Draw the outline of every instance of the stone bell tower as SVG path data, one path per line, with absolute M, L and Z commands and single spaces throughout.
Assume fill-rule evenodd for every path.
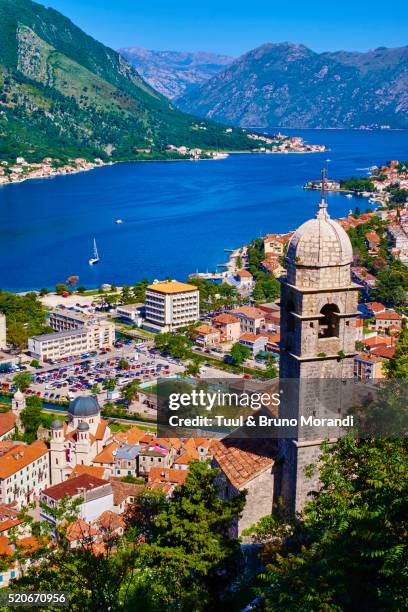
M 355 351 L 355 320 L 357 309 L 359 286 L 351 282 L 352 247 L 346 231 L 328 215 L 324 192 L 325 176 L 323 171 L 321 201 L 315 218 L 304 223 L 294 234 L 289 244 L 287 256 L 287 276 L 281 284 L 281 335 L 280 382 L 286 392 L 281 396 L 280 417 L 296 418 L 300 424 L 300 416 L 324 417 L 337 416 L 341 413 L 342 392 L 346 380 L 353 379 L 353 367 Z M 319 459 L 321 442 L 326 438 L 335 439 L 341 435 L 341 431 L 325 432 L 321 429 L 313 427 L 302 427 L 298 425 L 286 438 L 280 440 L 280 470 L 277 493 L 288 509 L 293 512 L 302 510 L 308 492 L 318 488 L 319 479 L 317 473 L 306 477 L 305 468 Z

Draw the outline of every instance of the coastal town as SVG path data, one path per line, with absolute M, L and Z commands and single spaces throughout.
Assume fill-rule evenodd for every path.
M 89 159 L 79 157 L 63 161 L 57 158 L 46 157 L 40 162 L 27 161 L 23 156 L 18 156 L 14 161 L 4 160 L 0 161 L 0 185 L 5 185 L 11 183 L 16 183 L 31 179 L 47 178 L 87 171 L 106 165 L 110 165 L 115 162 L 99 158 Z M 140 148 L 135 150 L 135 155 L 140 157 L 140 161 L 154 161 L 161 158 L 166 161 L 187 160 L 217 160 L 224 159 L 229 156 L 229 151 L 208 150 L 180 145 L 168 144 L 160 154 L 151 147 Z M 248 138 L 254 141 L 253 153 L 303 153 L 324 152 L 326 149 L 324 145 L 307 144 L 301 137 L 290 137 L 279 133 L 273 137 L 254 133 L 249 133 Z M 232 132 L 233 128 L 226 128 L 227 133 Z
M 191 274 L 187 282 L 170 279 L 119 287 L 107 284 L 94 291 L 79 287 L 75 276 L 55 288 L 17 297 L 0 291 L 0 553 L 5 563 L 0 571 L 2 587 L 23 575 L 35 560 L 26 551 L 40 550 L 41 543 L 25 513 L 48 525 L 53 546 L 58 546 L 58 530 L 62 520 L 56 511 L 62 503 L 76 504 L 76 519 L 68 522 L 64 538 L 70 551 L 83 545 L 83 537 L 95 555 L 107 555 L 110 538 L 122 536 L 128 524 L 128 514 L 140 494 L 159 492 L 169 500 L 197 462 L 208 462 L 220 470 L 223 485 L 232 496 L 249 488 L 246 505 L 234 527 L 238 537 L 267 513 L 270 502 L 256 497 L 275 461 L 272 446 L 259 457 L 259 441 L 243 447 L 209 437 L 159 437 L 157 430 L 157 385 L 164 379 L 185 384 L 226 379 L 231 386 L 244 383 L 247 389 L 261 381 L 276 381 L 290 325 L 281 292 L 289 267 L 307 266 L 307 251 L 298 246 L 306 235 L 302 225 L 297 232 L 269 233 L 234 251 L 223 273 Z M 393 360 L 408 314 L 408 179 L 406 164 L 394 160 L 370 179 L 382 200 L 376 211 L 357 211 L 337 220 L 354 251 L 349 265 L 353 292 L 358 293 L 353 352 L 345 356 L 351 360 L 354 379 L 374 382 L 385 377 L 388 365 Z M 339 323 L 323 309 L 318 316 L 319 336 L 329 347 Z M 29 300 L 29 313 L 36 308 L 44 332 L 29 334 L 30 321 L 16 318 L 16 312 Z M 323 184 L 323 198 L 316 220 L 327 224 Z

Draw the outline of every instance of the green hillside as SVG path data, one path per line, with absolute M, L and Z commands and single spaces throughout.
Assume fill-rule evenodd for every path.
M 174 108 L 168 100 L 152 89 L 120 55 L 87 35 L 57 11 L 27 0 L 0 0 L 0 160 L 10 160 L 21 154 L 29 161 L 39 161 L 45 156 L 58 157 L 62 160 L 71 156 L 100 157 L 106 160 L 135 159 L 141 156 L 137 149 L 151 147 L 153 157 L 164 153 L 167 144 L 226 149 L 250 149 L 251 145 L 243 131 L 237 129 L 228 134 L 223 127 L 211 122 L 199 120 Z

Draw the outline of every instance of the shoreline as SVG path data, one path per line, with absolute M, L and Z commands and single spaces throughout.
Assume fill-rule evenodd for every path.
M 183 162 L 220 161 L 227 159 L 231 155 L 283 155 L 302 154 L 327 153 L 330 149 L 327 148 L 322 151 L 315 150 L 307 151 L 269 151 L 235 150 L 219 152 L 218 156 L 210 157 L 196 158 L 192 157 L 188 158 L 166 159 L 135 159 L 119 160 L 99 163 L 85 162 L 91 166 L 77 168 L 70 171 L 55 172 L 51 174 L 43 176 L 25 176 L 12 181 L 0 182 L 0 188 L 16 184 L 21 184 L 31 180 L 46 180 L 56 178 L 62 176 L 69 176 L 97 169 L 124 163 L 160 163 Z

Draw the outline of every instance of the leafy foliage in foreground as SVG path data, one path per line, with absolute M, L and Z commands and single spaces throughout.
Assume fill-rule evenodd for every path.
M 76 519 L 75 508 L 66 501 L 53 510 L 59 520 L 58 547 L 43 547 L 36 554 L 37 564 L 30 567 L 21 579 L 12 581 L 11 588 L 18 590 L 65 590 L 69 593 L 70 609 L 74 612 L 88 610 L 97 612 L 140 609 L 154 611 L 161 609 L 174 609 L 190 611 L 213 610 L 224 600 L 227 607 L 228 585 L 237 577 L 239 568 L 239 541 L 228 536 L 228 531 L 243 509 L 245 498 L 244 492 L 231 500 L 221 500 L 216 482 L 217 470 L 210 469 L 206 463 L 194 462 L 184 485 L 177 488 L 169 500 L 160 492 L 144 491 L 139 494 L 127 517 L 128 526 L 124 537 L 106 537 L 104 542 L 105 554 L 99 555 L 90 537 L 83 536 L 79 549 L 70 549 L 66 535 L 69 524 Z M 37 525 L 30 520 L 34 528 L 44 536 L 50 531 L 44 523 Z
M 269 611 L 298 610 L 303 612 L 322 611 L 342 611 L 405 610 L 408 585 L 408 544 L 406 536 L 408 527 L 408 446 L 405 440 L 361 440 L 343 438 L 333 446 L 327 446 L 323 454 L 321 475 L 322 489 L 307 506 L 303 516 L 290 523 L 267 517 L 254 529 L 258 541 L 270 540 L 263 548 L 263 558 L 267 566 L 258 590 L 263 600 L 261 608 Z

